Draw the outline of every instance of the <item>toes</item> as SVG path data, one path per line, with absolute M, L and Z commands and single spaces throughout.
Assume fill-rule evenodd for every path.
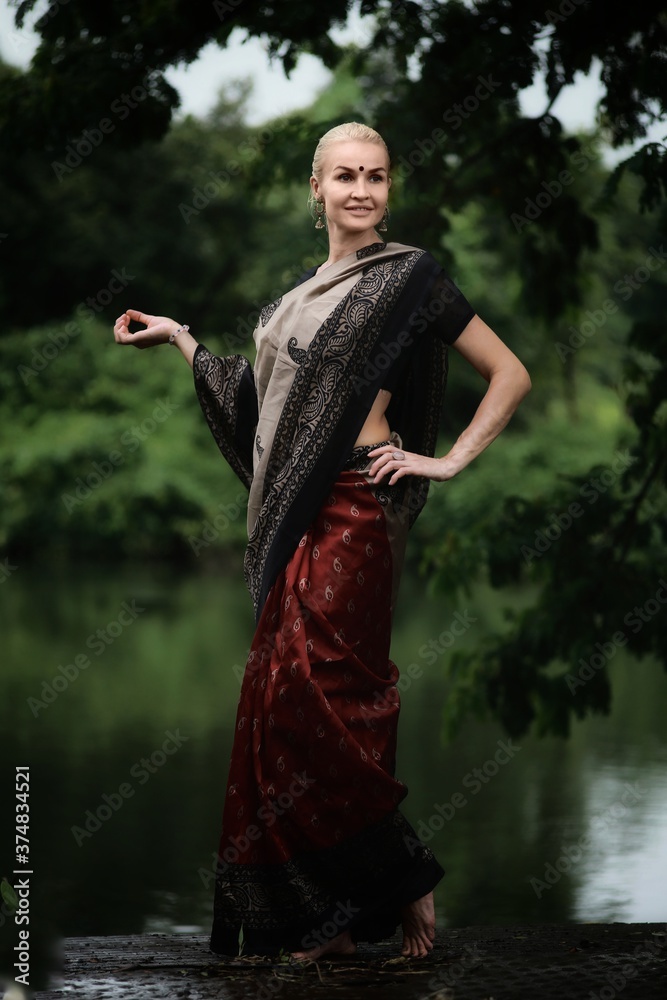
M 344 932 L 325 944 L 309 950 L 303 951 L 292 952 L 291 957 L 294 961 L 307 962 L 315 962 L 321 957 L 330 954 L 352 954 L 356 952 L 356 944 L 351 938 L 348 932 Z
M 420 957 L 421 952 L 420 949 L 420 945 L 418 939 L 412 937 L 404 939 L 402 954 L 406 957 L 412 958 L 413 957 Z
M 409 957 L 421 958 L 426 957 L 433 946 L 432 942 L 422 935 L 412 937 L 405 937 L 403 942 L 402 951 L 402 956 Z

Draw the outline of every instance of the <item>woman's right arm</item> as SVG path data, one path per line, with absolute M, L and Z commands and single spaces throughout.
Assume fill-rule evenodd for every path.
M 182 325 L 167 317 L 148 315 L 136 310 L 129 309 L 118 317 L 114 326 L 114 335 L 116 343 L 123 345 L 132 345 L 139 349 L 143 349 L 169 342 L 169 337 L 179 331 L 172 343 L 179 349 L 191 368 L 198 343 L 186 329 L 180 329 Z M 129 325 L 132 320 L 144 325 L 147 329 L 137 331 L 133 333 L 129 331 Z
M 253 371 L 248 359 L 241 355 L 217 357 L 212 354 L 175 321 L 168 317 L 148 315 L 136 310 L 129 309 L 118 317 L 114 326 L 115 343 L 143 349 L 170 342 L 168 338 L 179 330 L 173 341 L 193 370 L 195 387 L 200 406 L 219 449 L 243 483 L 248 489 L 252 483 L 254 463 L 253 457 L 254 437 L 258 420 L 258 406 Z M 146 328 L 133 333 L 128 331 L 131 320 L 141 324 Z

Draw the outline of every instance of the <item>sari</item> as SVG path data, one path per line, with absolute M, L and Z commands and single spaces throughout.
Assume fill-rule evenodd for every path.
M 401 920 L 401 908 L 431 891 L 445 872 L 398 809 L 408 790 L 395 776 L 396 738 L 399 709 L 398 670 L 389 657 L 391 622 L 408 531 L 425 503 L 429 480 L 407 476 L 394 486 L 372 483 L 368 452 L 379 445 L 354 446 L 380 388 L 392 392 L 387 414 L 395 447 L 433 456 L 447 374 L 447 348 L 475 314 L 462 294 L 427 251 L 394 243 L 377 243 L 353 253 L 318 273 L 307 272 L 292 290 L 262 309 L 254 336 L 258 351 L 254 368 L 240 355 L 217 359 L 200 343 L 193 361 L 196 395 L 220 451 L 248 489 L 248 539 L 243 569 L 258 621 L 241 688 L 218 854 L 211 949 L 221 954 L 238 955 L 241 929 L 244 951 L 262 954 L 312 948 L 348 929 L 353 940 L 377 941 L 392 936 Z

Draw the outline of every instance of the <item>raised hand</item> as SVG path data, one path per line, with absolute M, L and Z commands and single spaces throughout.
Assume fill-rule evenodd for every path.
M 179 328 L 180 324 L 167 317 L 147 315 L 137 310 L 129 309 L 118 317 L 114 326 L 114 336 L 116 343 L 123 345 L 130 345 L 143 349 L 168 342 L 169 336 Z M 129 325 L 132 320 L 144 325 L 147 329 L 137 331 L 133 333 L 129 331 Z

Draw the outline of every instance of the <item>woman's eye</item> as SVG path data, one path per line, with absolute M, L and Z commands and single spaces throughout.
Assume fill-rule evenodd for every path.
M 377 182 L 382 183 L 384 179 L 382 175 L 376 175 L 369 175 L 369 181 Z M 340 181 L 344 181 L 351 180 L 352 176 L 348 173 L 344 173 L 340 175 L 336 178 Z

